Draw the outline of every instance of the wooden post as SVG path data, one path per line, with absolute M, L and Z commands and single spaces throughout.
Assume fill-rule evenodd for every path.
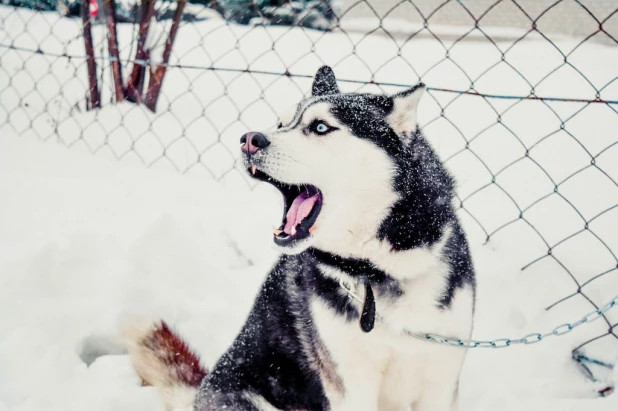
M 126 98 L 130 101 L 134 102 L 141 103 L 142 99 L 142 93 L 146 67 L 142 62 L 149 59 L 149 52 L 145 49 L 145 45 L 148 34 L 150 22 L 154 13 L 154 0 L 142 0 L 141 5 L 141 15 L 138 33 L 137 47 L 132 69 L 127 82 Z
M 88 73 L 89 89 L 88 97 L 90 102 L 88 109 L 101 107 L 97 76 L 97 72 L 91 27 L 90 8 L 89 0 L 82 0 L 81 11 L 83 26 L 83 34 L 85 45 L 87 69 Z
M 124 93 L 122 75 L 122 69 L 119 54 L 116 25 L 117 20 L 116 17 L 116 8 L 114 0 L 104 0 L 104 10 L 106 19 L 107 27 L 108 48 L 111 59 L 111 64 L 113 80 L 114 84 L 115 96 L 116 103 L 124 100 Z
M 155 71 L 151 69 L 149 84 L 147 92 L 143 102 L 151 111 L 155 112 L 156 106 L 160 92 L 163 80 L 169 61 L 173 44 L 179 27 L 183 11 L 187 0 L 177 0 L 177 5 L 169 35 L 166 42 L 163 54 L 163 60 L 162 64 L 157 66 Z

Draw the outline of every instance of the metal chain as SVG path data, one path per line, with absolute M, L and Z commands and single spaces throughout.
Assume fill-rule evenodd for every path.
M 589 313 L 580 319 L 572 323 L 565 323 L 557 326 L 551 331 L 544 333 L 532 333 L 520 338 L 502 338 L 491 340 L 480 340 L 462 339 L 442 336 L 437 334 L 416 332 L 403 328 L 402 332 L 409 336 L 420 340 L 446 344 L 456 347 L 467 348 L 502 348 L 520 344 L 524 344 L 528 345 L 537 343 L 551 336 L 560 336 L 568 333 L 572 331 L 576 328 L 584 324 L 593 322 L 611 309 L 618 305 L 618 295 L 603 306 Z M 358 301 L 362 304 L 364 300 L 352 290 L 352 286 L 344 280 L 340 278 L 339 283 L 351 299 Z M 387 324 L 387 321 L 376 312 L 376 318 L 382 323 Z

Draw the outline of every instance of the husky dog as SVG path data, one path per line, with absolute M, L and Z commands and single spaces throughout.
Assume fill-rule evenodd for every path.
M 180 339 L 162 323 L 134 335 L 130 350 L 136 369 L 146 383 L 159 386 L 165 394 L 194 400 L 194 411 L 234 410 L 431 411 L 457 410 L 458 381 L 466 349 L 411 338 L 403 333 L 404 329 L 464 339 L 470 337 L 475 298 L 475 278 L 467 241 L 452 206 L 454 183 L 416 124 L 416 108 L 425 87 L 422 83 L 396 95 L 340 94 L 332 69 L 326 66 L 319 69 L 312 85 L 312 96 L 304 100 L 270 132 L 250 132 L 241 137 L 242 160 L 251 177 L 276 186 L 284 197 L 283 220 L 273 239 L 283 253 L 265 281 L 248 318 L 238 337 L 208 374 Z M 353 299 L 342 285 L 346 285 L 360 300 Z M 173 398 L 167 398 L 170 406 L 178 405 Z

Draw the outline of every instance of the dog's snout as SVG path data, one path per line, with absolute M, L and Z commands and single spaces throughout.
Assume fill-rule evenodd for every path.
M 256 132 L 248 132 L 242 136 L 240 140 L 242 152 L 250 154 L 256 153 L 258 151 L 267 147 L 270 143 L 263 134 Z

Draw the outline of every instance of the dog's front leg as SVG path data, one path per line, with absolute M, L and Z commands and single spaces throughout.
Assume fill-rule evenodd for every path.
M 343 396 L 330 401 L 331 411 L 378 411 L 378 391 L 376 388 L 380 384 L 376 381 L 371 381 L 365 378 L 349 379 L 345 382 L 346 388 Z
M 458 378 L 453 379 L 448 377 L 441 381 L 436 381 L 425 385 L 418 399 L 412 407 L 413 411 L 458 411 Z
M 381 341 L 374 333 L 362 333 L 357 322 L 347 321 L 345 317 L 333 313 L 332 309 L 319 300 L 315 300 L 312 304 L 312 311 L 314 322 L 322 342 L 324 351 L 328 353 L 328 361 L 331 365 L 333 372 L 323 375 L 325 393 L 330 405 L 331 411 L 378 411 L 379 390 L 383 377 L 383 372 L 389 356 L 388 350 L 383 349 L 380 345 Z
M 337 372 L 341 379 L 341 384 L 338 390 L 325 389 L 332 411 L 379 411 L 379 390 L 383 377 L 384 360 L 383 354 L 372 350 L 368 350 L 362 345 L 355 345 L 341 337 L 337 342 L 344 343 L 338 346 L 331 345 L 333 358 L 336 363 Z

